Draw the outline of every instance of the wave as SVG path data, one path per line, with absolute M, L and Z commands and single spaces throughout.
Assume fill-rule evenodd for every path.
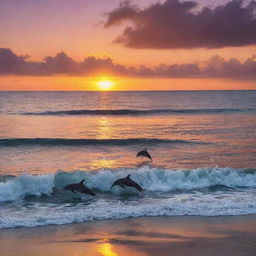
M 111 170 L 112 169 L 105 169 L 97 171 L 82 171 L 78 170 L 73 172 L 66 172 L 60 171 L 54 174 L 32 175 L 23 175 L 15 177 L 11 176 L 0 183 L 0 202 L 11 201 L 30 196 L 50 195 L 54 189 L 62 190 L 65 185 L 78 182 L 85 178 L 87 186 L 100 192 L 111 192 L 111 186 L 115 180 L 126 176 L 130 173 L 132 178 L 148 191 L 155 192 L 167 192 L 179 190 L 182 191 L 206 188 L 209 188 L 215 186 L 223 186 L 235 188 L 243 187 L 246 188 L 256 188 L 256 169 L 242 169 L 220 168 L 202 168 L 186 170 L 174 170 L 154 168 L 148 166 L 144 166 L 139 168 L 133 169 L 124 168 Z
M 151 168 L 146 166 L 136 169 L 125 169 L 90 171 L 58 172 L 54 174 L 36 175 L 23 175 L 15 177 L 7 177 L 4 182 L 0 182 L 0 200 L 2 207 L 0 213 L 0 228 L 29 227 L 48 225 L 57 225 L 95 220 L 121 219 L 129 217 L 152 216 L 164 216 L 189 215 L 210 216 L 256 214 L 255 190 L 256 186 L 256 169 L 207 168 L 202 168 L 187 170 L 174 170 Z M 85 178 L 86 185 L 96 191 L 97 195 L 93 199 L 63 200 L 59 196 L 63 191 L 63 187 L 70 183 L 78 182 Z M 130 173 L 132 178 L 147 190 L 136 196 L 123 196 L 120 188 L 110 189 L 113 182 L 117 179 L 125 176 Z M 221 186 L 228 189 L 220 189 Z
M 180 198 L 176 197 L 145 199 L 136 201 L 114 200 L 99 199 L 90 204 L 86 203 L 69 204 L 67 203 L 61 206 L 47 205 L 37 204 L 37 208 L 33 209 L 30 207 L 18 211 L 14 210 L 8 211 L 8 214 L 1 216 L 0 224 L 0 228 L 33 227 L 51 225 L 59 225 L 98 220 L 111 220 L 135 217 L 158 216 L 181 216 L 185 215 L 200 216 L 224 216 L 231 215 L 235 216 L 240 215 L 256 214 L 255 194 L 235 194 L 228 197 L 214 196 L 199 194 L 193 197 L 190 195 L 184 195 Z
M 20 114 L 27 115 L 51 115 L 55 116 L 62 115 L 111 115 L 115 116 L 122 115 L 146 115 L 163 114 L 167 115 L 178 114 L 207 114 L 230 113 L 237 113 L 256 112 L 256 108 L 249 108 L 245 109 L 154 109 L 144 110 L 128 109 L 124 109 L 102 110 L 65 110 L 55 111 L 33 112 L 28 112 L 22 113 Z
M 138 138 L 116 139 L 76 139 L 54 138 L 10 138 L 6 139 L 0 139 L 0 146 L 24 146 L 28 145 L 49 146 L 67 146 L 100 145 L 111 145 L 118 146 L 135 145 L 137 144 L 142 145 L 169 144 L 208 144 L 210 143 L 197 141 L 181 140 L 158 139 L 156 138 Z
M 26 197 L 31 195 L 40 197 L 44 194 L 51 195 L 54 184 L 54 175 L 35 175 L 37 176 L 29 175 L 23 175 L 16 177 L 9 177 L 9 174 L 6 178 L 6 180 L 3 176 L 1 179 L 5 181 L 0 182 L 0 202 L 12 201 Z

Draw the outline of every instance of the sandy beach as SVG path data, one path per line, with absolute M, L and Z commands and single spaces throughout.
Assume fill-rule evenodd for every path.
M 123 255 L 144 256 L 148 255 L 153 256 L 186 255 L 194 256 L 207 255 L 213 255 L 252 256 L 256 254 L 256 215 L 249 215 L 247 216 L 203 217 L 188 216 L 178 217 L 154 217 L 132 218 L 120 220 L 101 221 L 88 222 L 68 225 L 28 228 L 4 229 L 0 230 L 0 244 L 1 256 L 9 256 L 18 255 L 22 256 L 47 255 L 61 256 L 70 255 L 78 256 L 85 255 L 95 256 L 97 255 L 110 256 Z

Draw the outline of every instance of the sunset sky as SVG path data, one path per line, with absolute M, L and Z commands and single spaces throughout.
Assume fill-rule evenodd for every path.
M 111 81 L 111 90 L 195 90 L 236 89 L 256 89 L 256 1 L 202 0 L 190 1 L 168 0 L 141 0 L 135 1 L 101 0 L 0 0 L 0 15 L 1 19 L 0 28 L 1 37 L 0 42 L 0 90 L 96 90 L 105 89 L 98 86 L 101 81 Z

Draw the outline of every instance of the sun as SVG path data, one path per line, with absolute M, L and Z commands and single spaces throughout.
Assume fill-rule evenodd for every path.
M 110 90 L 113 86 L 114 85 L 113 81 L 107 79 L 103 79 L 97 82 L 98 87 L 102 90 Z

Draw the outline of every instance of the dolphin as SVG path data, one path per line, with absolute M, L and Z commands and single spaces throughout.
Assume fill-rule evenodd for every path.
M 148 153 L 146 148 L 143 150 L 138 152 L 136 156 L 137 157 L 146 157 L 150 159 L 152 162 L 152 159 L 149 153 Z
M 136 189 L 141 192 L 142 191 L 144 190 L 141 186 L 130 178 L 130 173 L 126 178 L 122 178 L 117 180 L 112 184 L 111 189 L 114 186 L 118 185 L 122 187 L 123 188 L 128 187 L 132 187 Z
M 65 190 L 69 190 L 73 192 L 73 193 L 77 193 L 77 192 L 91 195 L 95 195 L 95 193 L 94 193 L 87 187 L 83 184 L 84 180 L 84 179 L 82 180 L 78 183 L 70 184 L 65 186 L 64 189 Z

